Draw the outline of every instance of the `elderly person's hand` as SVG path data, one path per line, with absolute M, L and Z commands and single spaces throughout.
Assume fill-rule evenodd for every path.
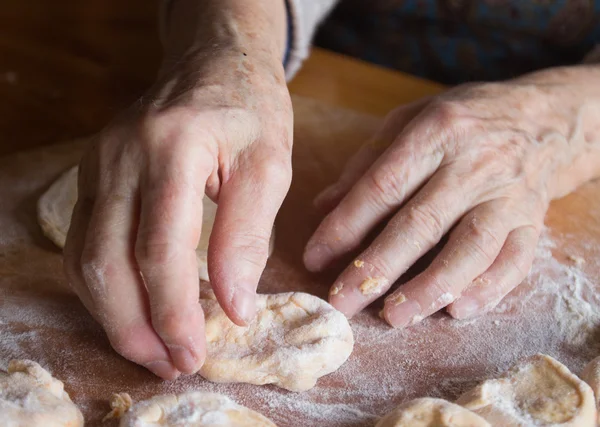
M 449 240 L 428 268 L 386 298 L 383 315 L 393 327 L 402 327 L 417 322 L 445 307 L 452 316 L 461 319 L 480 314 L 493 307 L 525 278 L 530 268 L 549 202 L 570 192 L 584 182 L 600 174 L 600 68 L 583 66 L 541 72 L 503 83 L 467 85 L 455 88 L 439 96 L 395 109 L 388 116 L 382 128 L 350 161 L 338 181 L 318 196 L 315 204 L 332 209 L 307 244 L 304 260 L 308 270 L 319 271 L 335 259 L 356 249 L 377 224 L 388 221 L 381 233 L 339 276 L 330 291 L 330 303 L 351 317 L 384 293 L 414 263 L 449 233 Z
M 199 280 L 195 250 L 201 234 L 203 194 L 219 203 L 208 252 L 208 268 L 212 286 L 223 309 L 234 322 L 242 326 L 255 316 L 255 291 L 268 256 L 268 246 L 274 219 L 290 185 L 291 175 L 292 109 L 281 60 L 284 42 L 284 9 L 281 1 L 263 0 L 249 4 L 234 1 L 204 2 L 182 0 L 174 3 L 172 30 L 167 40 L 167 52 L 160 76 L 147 96 L 101 132 L 86 151 L 80 166 L 79 194 L 65 248 L 65 267 L 69 281 L 88 310 L 103 327 L 116 351 L 165 379 L 199 370 L 205 358 L 204 318 L 199 301 Z

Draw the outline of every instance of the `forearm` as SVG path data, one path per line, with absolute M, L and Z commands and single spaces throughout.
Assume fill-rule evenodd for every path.
M 286 13 L 284 0 L 257 0 L 249 1 L 227 0 L 171 0 L 169 7 L 163 10 L 165 16 L 161 17 L 166 25 L 164 30 L 165 62 L 178 62 L 185 56 L 193 55 L 208 56 L 219 54 L 250 56 L 256 61 L 276 65 L 281 65 L 286 45 Z

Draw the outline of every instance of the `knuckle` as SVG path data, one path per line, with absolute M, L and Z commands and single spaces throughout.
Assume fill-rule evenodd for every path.
M 145 275 L 152 274 L 155 268 L 171 264 L 178 256 L 181 252 L 178 245 L 171 240 L 154 235 L 147 235 L 142 234 L 138 239 L 135 248 L 135 254 L 138 264 Z
M 262 269 L 264 266 L 268 257 L 269 237 L 263 234 L 253 234 L 246 233 L 240 234 L 232 238 L 232 246 L 240 255 L 243 260 Z
M 382 165 L 366 176 L 370 179 L 370 186 L 373 190 L 371 195 L 377 197 L 378 201 L 387 207 L 395 207 L 403 198 L 405 190 L 403 185 L 401 183 L 398 175 L 392 167 L 388 166 Z
M 260 181 L 260 182 L 271 183 L 282 183 L 289 186 L 292 178 L 292 168 L 289 160 L 270 159 L 259 162 L 256 172 Z
M 361 232 L 357 229 L 354 222 L 342 219 L 334 212 L 325 219 L 322 226 L 318 230 L 319 235 L 318 240 L 320 241 L 327 242 L 328 246 L 338 250 L 346 251 L 354 249 L 362 240 Z
M 410 208 L 407 214 L 407 220 L 409 228 L 419 235 L 424 242 L 429 246 L 433 246 L 441 240 L 445 233 L 447 220 L 446 216 L 442 211 L 427 204 L 421 204 L 423 203 L 410 207 Z
M 466 240 L 471 243 L 472 250 L 474 251 L 476 256 L 491 264 L 495 258 L 502 245 L 502 243 L 497 235 L 497 231 L 474 217 L 467 221 L 467 227 Z
M 166 344 L 169 345 L 177 343 L 181 337 L 185 336 L 186 318 L 180 311 L 173 309 L 168 309 L 162 308 L 159 310 L 153 310 L 152 321 L 153 326 L 158 334 L 164 339 Z
M 386 257 L 367 251 L 363 256 L 359 257 L 364 262 L 364 266 L 361 268 L 365 268 L 369 275 L 373 277 L 382 277 L 386 279 L 391 282 L 393 279 L 393 273 L 394 269 L 388 261 Z

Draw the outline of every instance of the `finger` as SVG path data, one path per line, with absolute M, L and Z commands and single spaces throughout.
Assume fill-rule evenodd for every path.
M 121 195 L 113 193 L 100 193 L 94 205 L 81 257 L 82 273 L 94 303 L 97 318 L 105 330 L 113 348 L 124 357 L 145 367 L 162 378 L 173 379 L 179 375 L 179 371 L 174 367 L 167 349 L 152 327 L 146 292 L 133 253 L 133 245 L 135 238 L 135 219 L 138 214 L 137 202 L 130 191 Z
M 489 269 L 472 282 L 459 298 L 448 307 L 449 314 L 458 319 L 465 319 L 480 315 L 494 308 L 507 294 L 521 283 L 526 277 L 534 260 L 535 252 L 541 229 L 531 226 L 525 226 L 512 231 L 509 235 L 499 255 Z
M 317 208 L 327 213 L 336 206 L 345 195 L 349 192 L 352 187 L 377 159 L 392 143 L 405 127 L 422 109 L 429 102 L 430 98 L 425 98 L 418 101 L 397 108 L 390 113 L 386 118 L 382 127 L 353 155 L 344 168 L 338 181 L 326 188 L 315 198 L 314 203 Z
M 202 219 L 202 201 L 206 180 L 212 170 L 212 156 L 205 152 L 203 146 L 199 144 L 193 146 L 182 144 L 177 147 L 166 146 L 162 154 L 151 159 L 141 182 L 141 212 L 135 247 L 135 256 L 148 292 L 153 327 L 167 347 L 177 369 L 185 373 L 195 373 L 203 364 L 205 357 L 204 317 L 199 301 L 199 277 L 195 251 L 200 238 Z
M 394 211 L 432 175 L 443 161 L 443 151 L 439 149 L 435 138 L 431 136 L 432 129 L 424 125 L 429 120 L 423 120 L 413 126 L 409 125 L 394 144 L 380 157 L 342 200 L 336 208 L 324 219 L 307 244 L 304 255 L 304 264 L 309 271 L 320 271 L 333 260 L 356 248 L 373 227 Z
M 386 320 L 394 327 L 401 327 L 415 323 L 453 302 L 473 280 L 489 268 L 497 257 L 510 231 L 521 224 L 527 222 L 528 218 L 523 218 L 516 212 L 511 212 L 507 203 L 501 198 L 478 206 L 467 214 L 451 234 L 448 242 L 437 257 L 425 271 L 407 283 L 386 299 L 383 313 Z
M 222 187 L 219 197 L 216 219 L 210 239 L 208 255 L 209 275 L 214 292 L 220 304 L 231 320 L 240 325 L 248 324 L 254 317 L 256 312 L 255 301 L 256 288 L 267 261 L 270 238 L 275 217 L 289 188 L 291 180 L 291 168 L 289 156 L 285 154 L 279 156 L 273 153 L 267 156 L 260 154 L 241 162 L 239 167 Z
M 373 242 L 337 279 L 331 289 L 329 299 L 333 306 L 350 317 L 380 296 L 412 265 L 436 245 L 473 202 L 476 193 L 468 187 L 462 190 L 450 173 L 443 170 L 434 175 L 418 194 L 405 205 L 389 222 L 381 233 Z

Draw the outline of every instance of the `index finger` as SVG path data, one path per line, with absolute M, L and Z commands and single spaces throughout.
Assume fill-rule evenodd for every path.
M 268 255 L 270 238 L 275 218 L 289 188 L 291 180 L 291 168 L 289 155 L 256 156 L 254 162 L 246 160 L 221 189 L 215 223 L 211 235 L 208 256 L 208 266 L 211 285 L 220 304 L 230 319 L 239 325 L 245 325 L 253 319 L 255 314 L 255 294 L 259 279 L 265 267 Z

